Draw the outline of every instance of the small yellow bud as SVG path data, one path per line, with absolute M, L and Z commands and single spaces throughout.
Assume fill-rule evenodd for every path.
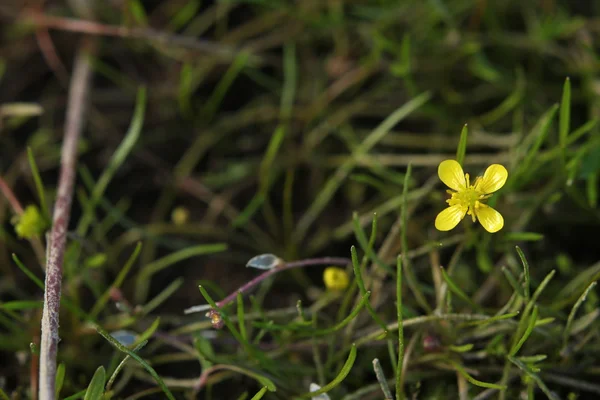
M 24 210 L 23 214 L 18 217 L 15 224 L 15 231 L 20 238 L 30 239 L 44 232 L 47 227 L 47 224 L 36 205 L 28 205 Z
M 329 290 L 337 291 L 341 291 L 347 288 L 349 284 L 349 277 L 345 270 L 337 267 L 329 267 L 324 270 L 323 278 L 325 285 Z
M 172 221 L 175 225 L 179 226 L 183 225 L 187 223 L 189 219 L 189 210 L 184 207 L 180 206 L 175 208 L 172 212 L 171 217 Z

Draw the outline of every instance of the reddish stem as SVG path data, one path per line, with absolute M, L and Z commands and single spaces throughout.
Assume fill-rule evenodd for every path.
M 90 47 L 88 42 L 80 48 L 75 63 L 69 91 L 64 139 L 61 152 L 61 165 L 59 181 L 48 250 L 43 311 L 41 325 L 40 362 L 39 398 L 45 400 L 55 400 L 55 380 L 56 372 L 60 304 L 62 273 L 62 267 L 66 243 L 66 234 L 69 222 L 75 176 L 75 172 L 78 142 L 84 124 L 84 108 L 86 96 L 90 85 L 91 69 L 89 58 Z
M 10 204 L 15 214 L 19 215 L 23 214 L 23 209 L 20 203 L 4 179 L 0 175 L 0 190 L 6 198 Z
M 350 259 L 338 257 L 325 257 L 321 258 L 302 260 L 285 263 L 278 267 L 276 267 L 265 272 L 251 280 L 223 299 L 215 304 L 220 308 L 221 308 L 234 301 L 237 297 L 238 293 L 244 294 L 256 286 L 269 277 L 279 272 L 295 268 L 318 265 L 345 265 L 351 263 Z

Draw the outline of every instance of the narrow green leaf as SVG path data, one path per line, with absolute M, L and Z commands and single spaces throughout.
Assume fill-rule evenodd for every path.
M 351 246 L 351 258 L 353 267 L 353 271 L 356 278 L 356 282 L 360 293 L 362 297 L 366 296 L 367 292 L 362 275 L 360 266 L 355 246 Z M 387 328 L 385 323 L 376 313 L 368 301 L 367 301 L 366 306 L 369 313 L 375 322 L 381 327 L 383 331 L 387 334 Z
M 206 244 L 189 247 L 175 252 L 152 262 L 142 267 L 138 273 L 136 280 L 136 300 L 141 303 L 147 296 L 149 285 L 149 278 L 156 273 L 186 259 L 203 255 L 221 252 L 227 249 L 227 245 L 223 243 L 216 243 L 214 244 Z
M 539 150 L 547 137 L 558 109 L 558 105 L 555 104 L 547 111 L 540 118 L 531 131 L 531 132 L 524 142 L 533 140 L 533 144 L 527 149 L 527 152 L 523 160 L 518 165 L 517 175 L 522 176 L 528 176 L 531 172 L 531 165 L 538 154 Z
M 538 308 L 539 307 L 535 306 L 531 315 L 529 321 L 527 328 L 524 333 L 520 339 L 512 348 L 509 353 L 510 356 L 514 356 L 518 352 L 525 342 L 529 337 L 535 327 L 538 316 Z
M 546 395 L 549 400 L 560 400 L 560 397 L 550 390 L 541 379 L 541 378 L 522 362 L 518 359 L 512 356 L 508 356 L 509 361 L 516 365 L 520 369 L 527 375 L 535 381 L 538 386 Z
M 362 228 L 358 217 L 358 213 L 354 212 L 353 215 L 353 226 L 356 238 L 361 248 L 370 259 L 374 262 L 381 268 L 390 274 L 393 274 L 391 267 L 381 260 L 378 256 L 369 245 L 368 240 Z
M 567 164 L 566 163 L 566 153 L 568 138 L 570 127 L 571 94 L 571 84 L 568 76 L 565 80 L 563 88 L 562 98 L 560 106 L 559 121 L 559 143 L 561 147 L 562 151 L 562 155 L 563 165 Z
M 104 392 L 105 376 L 105 370 L 103 366 L 99 366 L 92 378 L 91 382 L 88 386 L 84 399 L 85 400 L 101 400 L 103 396 Z
M 51 222 L 51 218 L 49 214 L 49 210 L 46 202 L 44 186 L 34 157 L 32 149 L 29 146 L 27 149 L 28 159 L 30 166 L 31 172 L 35 183 L 36 189 L 40 203 L 41 212 L 44 218 L 47 222 Z
M 474 378 L 469 374 L 467 372 L 460 364 L 452 360 L 448 360 L 455 370 L 472 384 L 480 387 L 492 389 L 502 390 L 506 389 L 506 386 L 497 384 L 483 382 L 478 380 Z
M 86 392 L 86 389 L 83 390 L 70 396 L 64 398 L 63 400 L 73 400 L 80 399 L 84 397 Z
M 128 4 L 129 6 L 129 10 L 137 24 L 145 27 L 148 23 L 148 19 L 144 8 L 140 0 L 129 0 Z
M 593 172 L 588 175 L 586 179 L 586 193 L 589 207 L 593 209 L 597 208 L 598 200 L 598 187 L 600 174 L 597 172 Z
M 328 328 L 312 331 L 311 330 L 310 335 L 320 336 L 321 335 L 327 335 L 335 332 L 339 330 L 345 326 L 349 323 L 358 315 L 361 310 L 365 305 L 367 303 L 370 296 L 371 292 L 368 291 L 362 298 L 358 305 L 354 308 L 350 314 L 336 325 Z
M 64 363 L 60 363 L 57 368 L 55 380 L 55 396 L 57 399 L 60 398 L 59 395 L 63 385 L 65 376 L 65 365 Z
M 471 343 L 469 344 L 468 344 L 457 346 L 452 345 L 448 347 L 451 351 L 461 353 L 470 351 L 475 346 Z
M 134 264 L 142 248 L 142 243 L 138 242 L 133 252 L 125 264 L 123 268 L 121 268 L 115 280 L 109 288 L 98 299 L 90 312 L 90 316 L 94 319 L 96 318 L 100 311 L 104 308 L 110 297 L 111 290 L 118 288 L 122 285 L 127 275 Z
M 193 70 L 192 65 L 188 63 L 184 63 L 181 68 L 179 75 L 179 81 L 178 100 L 180 111 L 183 115 L 187 117 L 192 114 L 191 98 L 193 91 L 194 86 L 193 83 Z
M 183 277 L 180 277 L 170 283 L 170 284 L 151 300 L 142 307 L 140 314 L 142 315 L 146 315 L 148 314 L 159 306 L 178 290 L 185 281 Z
M 208 100 L 205 104 L 200 113 L 200 118 L 207 123 L 213 118 L 221 103 L 233 83 L 245 67 L 249 58 L 249 54 L 244 52 L 240 52 L 219 82 Z
M 10 399 L 6 393 L 1 389 L 3 388 L 0 388 L 0 400 L 10 400 Z
M 140 343 L 145 342 L 151 337 L 158 328 L 160 324 L 160 317 L 157 317 L 154 321 L 142 334 L 138 336 L 133 345 L 135 347 L 139 345 Z
M 461 133 L 457 149 L 456 158 L 457 162 L 462 166 L 464 162 L 464 159 L 466 154 L 468 135 L 468 128 L 467 124 L 465 124 L 461 132 Z
M 202 295 L 206 301 L 210 305 L 212 309 L 219 313 L 225 324 L 231 333 L 234 337 L 244 348 L 248 354 L 252 355 L 261 361 L 265 367 L 271 367 L 274 365 L 265 356 L 262 352 L 256 349 L 246 340 L 242 336 L 230 319 L 217 305 L 210 295 L 202 285 L 199 285 L 199 289 Z
M 516 358 L 524 363 L 535 363 L 540 362 L 546 359 L 547 359 L 547 355 L 541 354 L 543 355 L 524 356 L 518 357 Z
M 161 388 L 169 400 L 175 400 L 175 398 L 171 392 L 160 377 L 152 367 L 144 360 L 133 351 L 120 343 L 115 339 L 107 332 L 99 326 L 96 326 L 96 329 L 100 335 L 104 337 L 108 342 L 118 350 L 128 355 L 142 365 L 154 379 Z
M 136 104 L 134 114 L 127 132 L 124 138 L 112 156 L 107 166 L 98 180 L 91 194 L 89 201 L 86 205 L 81 218 L 77 227 L 77 234 L 84 238 L 94 217 L 94 210 L 119 167 L 123 164 L 137 142 L 140 136 L 144 120 L 146 104 L 146 89 L 142 87 L 137 91 Z
M 481 306 L 480 306 L 473 302 L 469 296 L 460 289 L 456 283 L 452 280 L 443 267 L 439 267 L 441 272 L 444 280 L 447 284 L 450 290 L 464 301 L 468 303 L 471 307 L 477 310 L 481 310 Z
M 491 124 L 508 114 L 513 109 L 519 104 L 525 93 L 525 77 L 522 69 L 517 70 L 516 84 L 512 93 L 494 109 L 481 116 L 480 120 L 482 124 L 487 125 Z
M 264 386 L 260 391 L 253 396 L 251 400 L 258 400 L 262 399 L 262 398 L 266 392 L 267 392 L 268 388 L 267 386 Z
M 380 363 L 376 357 L 373 361 L 373 366 L 376 378 L 381 388 L 384 395 L 385 400 L 392 400 L 392 393 L 387 382 L 386 378 Z
M 131 357 L 127 354 L 126 354 L 122 361 L 119 364 L 115 369 L 108 381 L 105 387 L 106 387 L 106 391 L 110 391 L 115 380 L 119 373 L 125 366 L 127 362 Z M 136 353 L 147 344 L 147 340 L 140 343 L 136 346 L 134 347 L 132 351 Z
M 403 381 L 402 370 L 403 372 L 404 356 L 404 334 L 403 325 L 402 302 L 402 266 L 403 256 L 399 255 L 397 258 L 396 285 L 396 309 L 398 328 L 398 357 L 396 371 L 396 400 L 404 400 L 404 393 L 402 385 Z
M 470 321 L 463 323 L 462 325 L 468 326 L 469 325 L 486 325 L 490 323 L 512 318 L 518 315 L 519 315 L 519 311 L 511 313 L 505 314 L 495 316 L 480 320 Z
M 9 310 L 22 310 L 35 309 L 39 309 L 43 308 L 43 301 L 23 301 L 16 300 L 10 301 L 4 303 L 0 303 L 0 309 Z
M 503 266 L 501 269 L 507 279 L 509 283 L 513 289 L 519 296 L 524 297 L 524 293 L 522 285 L 520 285 L 512 273 L 509 269 Z
M 178 31 L 184 27 L 196 16 L 199 9 L 201 5 L 201 0 L 189 0 L 187 3 L 177 8 L 177 13 L 173 16 L 169 22 L 169 31 Z
M 524 271 L 524 282 L 523 286 L 525 299 L 526 302 L 529 301 L 530 295 L 530 281 L 529 264 L 524 254 L 518 245 L 517 247 L 516 245 L 516 250 L 520 258 L 523 265 Z
M 566 347 L 573 323 L 578 310 L 585 301 L 589 293 L 596 285 L 598 281 L 594 281 L 588 285 L 576 302 L 572 308 L 567 320 L 563 334 L 563 347 Z
M 241 337 L 245 340 L 248 340 L 247 335 L 245 323 L 245 316 L 243 298 L 242 294 L 238 291 L 237 298 L 237 314 L 240 333 Z
M 309 392 L 302 395 L 297 398 L 300 399 L 307 399 L 328 392 L 340 384 L 346 377 L 350 372 L 354 363 L 357 354 L 356 345 L 352 344 L 349 355 L 345 363 L 341 369 L 338 375 L 329 383 L 318 390 L 313 392 Z
M 33 281 L 40 289 L 44 290 L 45 284 L 22 263 L 19 259 L 16 254 L 13 253 L 12 256 L 13 260 L 25 275 Z
M 539 241 L 544 239 L 544 235 L 540 233 L 530 232 L 509 232 L 504 235 L 504 239 L 508 241 L 523 241 L 532 242 Z
M 432 310 L 427 301 L 420 288 L 409 261 L 409 259 L 406 255 L 408 251 L 408 239 L 407 235 L 408 215 L 408 188 L 412 171 L 412 164 L 409 162 L 404 181 L 402 197 L 402 206 L 400 216 L 402 223 L 400 229 L 400 234 L 402 262 L 402 268 L 406 276 L 407 285 L 411 290 L 418 304 L 428 313 L 432 313 Z

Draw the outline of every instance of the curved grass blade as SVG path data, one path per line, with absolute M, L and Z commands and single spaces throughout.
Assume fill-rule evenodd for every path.
M 309 392 L 301 395 L 296 399 L 307 399 L 328 392 L 340 384 L 344 380 L 351 370 L 353 366 L 357 354 L 356 345 L 352 344 L 349 355 L 345 363 L 341 369 L 339 374 L 329 383 L 318 390 L 314 392 Z
M 118 350 L 128 355 L 142 365 L 154 379 L 165 394 L 169 400 L 175 400 L 175 398 L 171 392 L 160 377 L 152 367 L 132 350 L 124 346 L 116 340 L 107 332 L 98 325 L 94 328 L 96 328 L 97 332 L 102 336 L 114 347 Z

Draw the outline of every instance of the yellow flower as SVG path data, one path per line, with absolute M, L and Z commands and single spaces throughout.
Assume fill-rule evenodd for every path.
M 188 209 L 184 207 L 181 206 L 176 208 L 172 211 L 171 218 L 172 222 L 176 225 L 179 226 L 184 225 L 188 222 L 190 213 Z
M 467 214 L 471 216 L 474 223 L 477 219 L 488 232 L 493 233 L 502 229 L 504 222 L 502 215 L 497 211 L 483 202 L 504 185 L 508 177 L 508 173 L 505 167 L 499 164 L 494 164 L 488 167 L 483 176 L 476 179 L 473 185 L 470 184 L 469 175 L 464 173 L 462 168 L 456 160 L 446 160 L 439 164 L 438 174 L 442 182 L 453 190 L 448 190 L 452 197 L 446 201 L 450 206 L 438 214 L 435 221 L 435 227 L 441 231 L 447 231 L 453 229 Z
M 349 277 L 345 270 L 337 267 L 329 267 L 324 270 L 323 278 L 325 285 L 329 290 L 340 291 L 346 289 L 349 284 Z
M 47 229 L 47 224 L 40 211 L 35 205 L 28 205 L 22 214 L 15 219 L 15 231 L 20 238 L 30 239 L 43 233 Z

